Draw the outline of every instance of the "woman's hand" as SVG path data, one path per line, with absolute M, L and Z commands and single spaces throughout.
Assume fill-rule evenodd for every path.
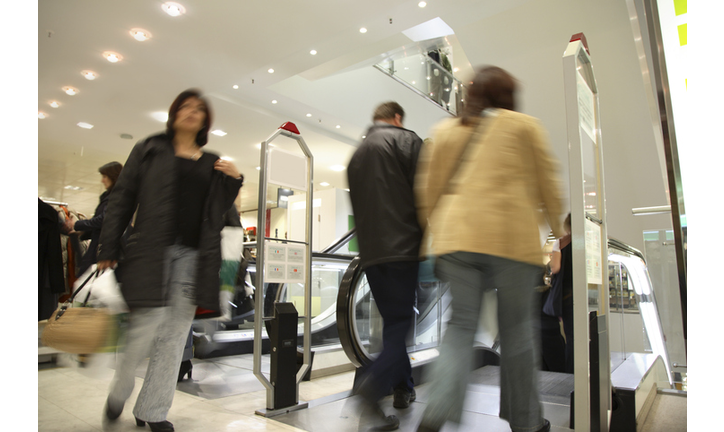
M 214 169 L 215 169 L 235 179 L 240 177 L 241 175 L 238 170 L 233 163 L 227 160 L 222 159 L 218 159 L 214 165 Z
M 97 270 L 104 270 L 108 268 L 114 268 L 118 261 L 114 260 L 103 260 L 97 262 Z

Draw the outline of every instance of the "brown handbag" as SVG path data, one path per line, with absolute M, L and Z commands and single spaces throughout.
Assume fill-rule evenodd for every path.
M 73 294 L 70 298 L 55 311 L 48 320 L 42 332 L 41 341 L 43 345 L 69 353 L 80 354 L 88 354 L 100 351 L 106 343 L 111 327 L 111 316 L 106 308 L 97 308 L 87 307 L 87 303 L 90 296 L 90 287 L 83 303 L 78 307 L 72 307 L 73 300 L 86 284 L 97 276 L 99 272 L 93 272 Z

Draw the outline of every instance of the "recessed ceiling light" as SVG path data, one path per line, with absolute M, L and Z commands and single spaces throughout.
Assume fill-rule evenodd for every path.
M 337 127 L 338 129 L 342 127 L 340 125 L 336 125 L 336 129 Z
M 76 124 L 78 126 L 85 129 L 92 129 L 94 126 L 91 124 L 83 122 L 80 122 Z
M 78 93 L 78 90 L 72 87 L 68 86 L 64 87 L 61 89 L 67 94 L 72 96 Z
M 363 135 L 362 138 L 365 139 L 366 137 L 366 135 Z
M 427 5 L 425 1 L 420 1 L 418 4 L 418 5 L 420 8 L 424 8 Z
M 326 182 L 322 182 L 318 184 L 321 186 L 324 187 L 331 185 L 330 184 Z
M 223 156 L 219 158 L 226 161 L 233 161 L 234 159 L 228 156 Z
M 53 101 L 49 102 L 49 105 L 54 108 L 58 108 L 60 105 L 60 103 L 56 101 Z
M 273 72 L 274 74 L 274 69 L 270 68 L 269 70 L 268 68 L 268 73 L 272 74 Z
M 237 89 L 240 87 L 238 85 L 234 85 L 233 88 L 233 89 Z
M 317 51 L 315 50 L 311 50 L 310 53 L 312 55 L 316 55 L 317 53 Z
M 152 37 L 151 33 L 146 30 L 138 28 L 134 28 L 130 30 L 130 32 L 131 36 L 138 41 L 145 41 L 151 38 Z
M 64 187 L 64 189 L 69 190 L 79 191 L 84 189 L 84 188 L 76 186 L 68 185 Z
M 256 170 L 260 170 L 260 167 L 258 166 L 257 165 Z
M 224 136 L 228 134 L 222 130 L 217 129 L 217 130 L 212 131 L 211 133 L 218 136 Z
M 40 119 L 44 119 L 46 118 L 46 114 L 40 111 L 38 113 L 38 118 Z
M 108 51 L 107 51 L 103 53 L 103 57 L 107 59 L 109 62 L 114 63 L 121 61 L 124 58 L 119 54 L 114 52 Z
M 98 76 L 95 72 L 88 70 L 84 70 L 80 73 L 88 80 L 94 80 Z
M 334 165 L 329 168 L 332 170 L 338 172 L 344 171 L 346 168 L 345 166 L 341 165 Z
M 363 27 L 361 28 L 360 28 L 359 32 L 362 33 L 366 33 L 367 31 L 367 29 Z
M 185 13 L 185 8 L 181 5 L 177 3 L 173 2 L 167 2 L 162 5 L 162 9 L 169 15 L 173 17 L 179 16 Z
M 312 114 L 311 113 L 307 113 L 306 116 L 307 117 L 312 117 Z
M 272 104 L 276 104 L 277 102 L 277 100 L 272 100 L 271 102 Z
M 457 67 L 453 69 L 453 72 L 458 72 L 459 71 L 459 67 L 458 69 Z
M 151 114 L 151 115 L 154 119 L 160 122 L 166 123 L 168 120 L 168 113 L 166 112 L 155 112 Z

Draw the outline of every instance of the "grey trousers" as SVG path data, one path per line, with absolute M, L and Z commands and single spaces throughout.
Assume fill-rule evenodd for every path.
M 469 374 L 472 368 L 474 338 L 477 330 L 484 291 L 497 289 L 499 334 L 501 347 L 500 390 L 500 417 L 508 421 L 513 431 L 537 431 L 544 423 L 538 388 L 539 348 L 533 325 L 536 298 L 533 291 L 543 268 L 490 255 L 465 252 L 456 252 L 438 257 L 436 264 L 436 274 L 442 280 L 450 283 L 452 298 L 452 316 L 443 338 L 439 358 L 435 361 L 431 374 L 433 392 L 422 418 L 422 424 L 433 429 L 439 429 L 447 421 L 460 423 Z
M 167 282 L 167 305 L 163 307 L 139 308 L 130 311 L 125 350 L 116 369 L 108 399 L 110 406 L 121 407 L 130 396 L 135 384 L 135 370 L 146 357 L 150 359 L 142 387 L 133 410 L 134 417 L 149 422 L 159 422 L 164 421 L 171 406 L 175 392 L 182 355 L 196 309 L 195 300 L 195 279 L 197 256 L 197 249 L 174 244 L 166 250 L 164 272 Z

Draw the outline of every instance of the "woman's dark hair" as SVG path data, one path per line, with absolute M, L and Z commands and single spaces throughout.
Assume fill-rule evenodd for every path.
M 98 169 L 99 173 L 108 177 L 111 181 L 111 185 L 108 189 L 112 189 L 115 185 L 119 177 L 123 167 L 121 163 L 114 161 L 115 162 L 110 162 L 102 166 Z
M 171 105 L 169 109 L 166 132 L 170 139 L 173 139 L 175 132 L 173 128 L 176 119 L 176 115 L 182 104 L 185 100 L 191 97 L 194 97 L 200 100 L 204 105 L 206 109 L 206 113 L 203 127 L 197 134 L 195 142 L 200 146 L 204 146 L 208 141 L 208 133 L 209 133 L 212 121 L 212 115 L 209 103 L 201 94 L 200 90 L 194 89 L 189 89 L 178 95 Z
M 515 93 L 517 86 L 516 79 L 506 71 L 501 68 L 493 66 L 485 66 L 478 69 L 473 80 L 467 87 L 466 102 L 461 117 L 461 121 L 463 125 L 470 125 L 470 118 L 480 116 L 481 112 L 488 108 L 501 108 L 511 110 L 515 110 Z

